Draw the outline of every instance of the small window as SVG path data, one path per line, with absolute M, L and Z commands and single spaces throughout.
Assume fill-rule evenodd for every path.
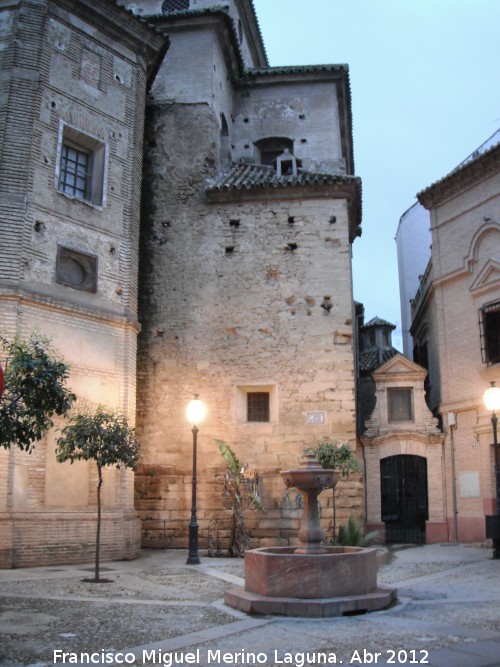
M 269 138 L 262 139 L 256 142 L 256 146 L 260 152 L 260 163 L 263 165 L 276 166 L 276 159 L 287 149 L 293 154 L 293 142 L 291 139 L 283 137 L 271 137 Z
M 500 302 L 482 308 L 479 312 L 479 316 L 481 343 L 481 349 L 483 362 L 489 365 L 499 363 L 500 361 Z
M 270 422 L 270 396 L 269 392 L 247 392 L 247 422 Z
M 92 292 L 97 292 L 97 257 L 89 254 L 76 251 L 62 246 L 58 246 L 56 264 L 56 282 L 77 289 Z
M 97 206 L 102 206 L 104 202 L 106 155 L 106 145 L 94 137 L 85 134 L 69 126 L 62 124 L 60 129 L 59 152 L 56 169 L 57 189 L 62 193 L 70 197 L 82 200 Z
M 241 385 L 236 387 L 235 417 L 238 424 L 245 425 L 252 425 L 257 426 L 258 424 L 267 425 L 278 422 L 278 387 L 274 384 L 260 384 L 258 385 Z
M 411 388 L 390 388 L 388 391 L 388 418 L 389 422 L 408 421 L 413 421 L 412 390 Z

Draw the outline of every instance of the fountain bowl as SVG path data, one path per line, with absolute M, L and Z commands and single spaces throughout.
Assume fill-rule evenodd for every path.
M 377 587 L 377 564 L 376 549 L 353 547 L 324 547 L 324 553 L 298 553 L 294 547 L 266 547 L 248 551 L 245 556 L 245 590 L 269 597 L 291 597 L 303 599 L 329 598 L 338 596 L 367 594 Z
M 355 547 L 326 547 L 326 553 L 298 554 L 294 547 L 271 547 L 245 551 L 245 588 L 230 588 L 225 594 L 225 604 L 249 614 L 260 615 L 277 615 L 293 617 L 330 617 L 360 614 L 385 609 L 397 600 L 397 589 L 377 587 L 377 558 L 376 549 Z

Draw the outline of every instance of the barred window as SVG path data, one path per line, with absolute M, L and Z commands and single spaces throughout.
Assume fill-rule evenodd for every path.
M 162 5 L 162 13 L 165 14 L 178 11 L 185 11 L 189 10 L 189 0 L 165 0 Z
M 87 200 L 90 199 L 90 194 L 92 155 L 88 152 L 70 144 L 64 144 L 62 147 L 60 172 L 59 175 L 59 190 L 65 193 L 78 198 Z
M 481 350 L 483 362 L 489 365 L 500 362 L 500 302 L 498 302 L 484 307 L 479 310 L 479 319 L 481 343 Z
M 270 422 L 270 396 L 268 392 L 248 392 L 247 397 L 247 422 Z
M 105 143 L 68 125 L 61 123 L 60 128 L 58 150 L 58 157 L 56 161 L 56 184 L 58 191 L 70 197 L 78 199 L 97 206 L 103 206 L 105 201 L 106 175 L 107 147 Z

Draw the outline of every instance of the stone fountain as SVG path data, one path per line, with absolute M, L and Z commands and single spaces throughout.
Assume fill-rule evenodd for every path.
M 324 537 L 320 524 L 317 498 L 324 489 L 334 487 L 338 480 L 338 472 L 322 468 L 313 454 L 306 454 L 298 469 L 281 472 L 286 487 L 298 488 L 303 498 L 303 514 L 298 536 L 302 546 L 294 547 L 268 547 L 245 551 L 245 587 L 229 589 L 225 595 L 225 603 L 249 614 L 272 614 L 288 616 L 323 617 L 356 614 L 383 609 L 389 606 L 397 597 L 396 589 L 377 588 L 377 560 L 376 549 L 353 547 L 329 547 L 321 545 Z

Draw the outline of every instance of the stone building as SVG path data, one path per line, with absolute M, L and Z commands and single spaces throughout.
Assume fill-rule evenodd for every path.
M 210 521 L 224 518 L 220 477 L 224 465 L 214 441 L 220 438 L 256 473 L 264 511 L 248 517 L 253 545 L 289 540 L 297 521 L 283 512 L 284 487 L 278 470 L 297 465 L 303 448 L 327 435 L 356 444 L 351 244 L 360 231 L 360 181 L 354 174 L 348 69 L 345 65 L 269 68 L 251 1 L 236 0 L 221 9 L 208 2 L 193 2 L 181 12 L 179 3 L 163 3 L 163 13 L 148 20 L 168 34 L 172 44 L 152 87 L 147 116 L 140 317 L 142 326 L 138 362 L 138 423 L 144 460 L 136 478 L 136 505 L 143 520 L 145 546 L 185 546 L 191 497 L 192 434 L 184 411 L 195 393 L 207 404 L 208 416 L 200 428 L 198 454 L 198 516 L 203 543 Z M 362 499 L 358 482 L 345 489 L 347 511 L 361 511 Z M 136 3 L 151 12 L 161 11 L 161 3 Z
M 483 404 L 483 394 L 492 380 L 499 383 L 500 335 L 500 145 L 497 141 L 484 150 L 479 150 L 448 175 L 419 194 L 419 201 L 430 213 L 432 240 L 431 258 L 412 304 L 412 332 L 416 360 L 428 369 L 427 403 L 442 426 L 445 437 L 441 484 L 445 490 L 447 537 L 450 541 L 472 542 L 485 540 L 485 516 L 494 513 L 495 495 L 493 438 L 490 417 Z
M 296 507 L 284 508 L 280 469 L 296 465 L 303 448 L 328 435 L 355 444 L 355 356 L 350 246 L 360 231 L 361 181 L 354 174 L 349 78 L 347 65 L 270 68 L 251 0 L 137 0 L 120 7 L 112 0 L 4 0 L 0 4 L 0 27 L 3 50 L 2 128 L 0 273 L 1 325 L 8 336 L 37 329 L 49 335 L 72 369 L 71 384 L 80 406 L 106 403 L 133 419 L 136 414 L 144 461 L 136 478 L 136 507 L 143 522 L 143 545 L 185 547 L 191 495 L 192 432 L 184 408 L 196 392 L 206 403 L 209 415 L 200 428 L 198 471 L 199 520 L 203 544 L 211 519 L 225 516 L 220 475 L 225 467 L 213 440 L 222 439 L 256 472 L 264 510 L 248 521 L 255 544 L 290 539 L 296 528 Z M 29 455 L 0 449 L 2 565 L 14 566 L 89 559 L 94 543 L 94 472 L 91 466 L 56 464 L 53 433 Z M 139 520 L 132 499 L 132 474 L 110 470 L 106 482 L 103 558 L 134 557 L 140 547 Z M 361 482 L 355 479 L 343 486 L 340 516 L 363 512 Z M 144 105 L 148 88 L 144 147 Z
M 126 414 L 132 421 L 135 417 L 138 259 L 140 198 L 145 94 L 167 40 L 112 2 L 101 0 L 3 0 L 0 4 L 1 79 L 0 112 L 0 332 L 8 337 L 37 330 L 52 338 L 52 344 L 71 366 L 71 387 L 78 397 L 77 407 L 104 403 Z M 0 448 L 0 565 L 6 568 L 90 559 L 95 545 L 95 470 L 86 464 L 57 464 L 54 454 L 55 438 L 53 432 L 30 453 Z M 105 510 L 103 516 L 103 558 L 128 558 L 138 554 L 140 524 L 133 503 L 133 474 L 109 469 L 105 483 Z

